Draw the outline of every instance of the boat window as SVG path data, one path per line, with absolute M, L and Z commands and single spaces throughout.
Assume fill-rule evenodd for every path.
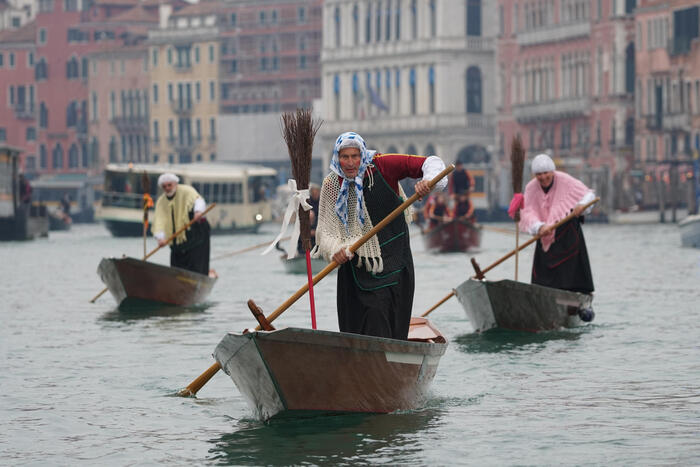
M 230 195 L 229 199 L 231 203 L 238 204 L 243 203 L 243 192 L 241 183 L 235 183 L 230 185 L 230 189 L 229 191 Z
M 270 199 L 270 194 L 274 188 L 275 176 L 252 176 L 248 178 L 249 199 L 251 203 L 266 201 L 264 200 Z

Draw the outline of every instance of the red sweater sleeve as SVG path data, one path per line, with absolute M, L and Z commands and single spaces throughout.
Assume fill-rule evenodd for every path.
M 398 194 L 398 182 L 405 178 L 414 178 L 418 179 L 423 177 L 422 166 L 426 159 L 426 156 L 399 154 L 376 154 L 373 159 L 374 168 L 379 171 L 392 189 Z

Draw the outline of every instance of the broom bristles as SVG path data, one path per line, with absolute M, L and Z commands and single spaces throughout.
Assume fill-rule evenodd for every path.
M 511 158 L 512 172 L 511 170 L 513 191 L 515 193 L 520 193 L 522 190 L 523 172 L 524 166 L 525 152 L 519 137 L 515 136 L 512 141 Z
M 295 112 L 285 112 L 282 116 L 282 134 L 287 145 L 292 169 L 292 173 L 297 185 L 297 189 L 301 190 L 309 188 L 312 154 L 314 138 L 320 127 L 322 121 L 315 121 L 312 117 L 310 109 L 297 108 Z M 309 213 L 299 208 L 299 218 L 302 241 L 305 250 L 310 250 L 310 224 Z

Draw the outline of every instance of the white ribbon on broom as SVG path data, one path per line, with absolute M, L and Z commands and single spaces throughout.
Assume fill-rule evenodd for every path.
M 300 235 L 300 223 L 298 217 L 298 211 L 300 207 L 305 211 L 309 211 L 313 207 L 306 201 L 310 198 L 309 189 L 297 190 L 296 179 L 288 179 L 288 186 L 292 194 L 285 212 L 281 229 L 279 234 L 261 255 L 269 253 L 285 234 L 290 221 L 294 218 L 294 226 L 290 241 L 292 253 L 291 256 L 288 252 L 288 259 L 296 257 L 298 240 Z

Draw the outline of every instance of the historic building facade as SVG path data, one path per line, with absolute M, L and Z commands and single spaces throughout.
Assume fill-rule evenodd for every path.
M 696 211 L 699 196 L 697 164 L 700 147 L 700 59 L 699 14 L 700 6 L 696 0 L 642 0 L 635 13 L 637 50 L 636 57 L 637 73 L 635 110 L 637 115 L 635 154 L 636 169 L 630 182 L 640 204 L 668 205 L 686 204 L 692 211 Z
M 186 7 L 171 15 L 166 7 L 161 9 L 161 27 L 149 32 L 150 89 L 150 108 L 151 156 L 153 162 L 185 163 L 199 161 L 212 161 L 216 159 L 217 129 L 217 117 L 219 113 L 220 92 L 219 77 L 219 28 L 221 3 L 217 2 L 206 2 Z
M 446 162 L 462 159 L 477 175 L 477 186 L 483 197 L 474 200 L 478 208 L 487 209 L 493 206 L 498 193 L 493 161 L 495 104 L 494 99 L 495 3 L 476 0 L 327 0 L 324 4 L 324 21 L 322 59 L 323 111 L 324 124 L 321 129 L 326 167 L 334 139 L 342 132 L 352 130 L 361 133 L 371 147 L 380 151 L 441 156 Z
M 34 66 L 36 53 L 35 38 L 37 30 L 33 22 L 19 28 L 0 31 L 0 144 L 7 144 L 24 150 L 24 155 L 20 159 L 20 169 L 34 171 L 37 163 L 36 156 L 37 128 L 36 124 L 37 108 L 37 95 L 34 80 Z
M 622 179 L 633 164 L 635 61 L 633 1 L 590 0 L 498 0 L 498 23 L 499 33 L 497 61 L 498 152 L 502 160 L 509 159 L 512 137 L 520 135 L 529 159 L 541 152 L 549 152 L 560 168 L 584 179 L 602 198 L 601 209 L 605 212 L 630 203 L 612 193 L 622 194 Z

